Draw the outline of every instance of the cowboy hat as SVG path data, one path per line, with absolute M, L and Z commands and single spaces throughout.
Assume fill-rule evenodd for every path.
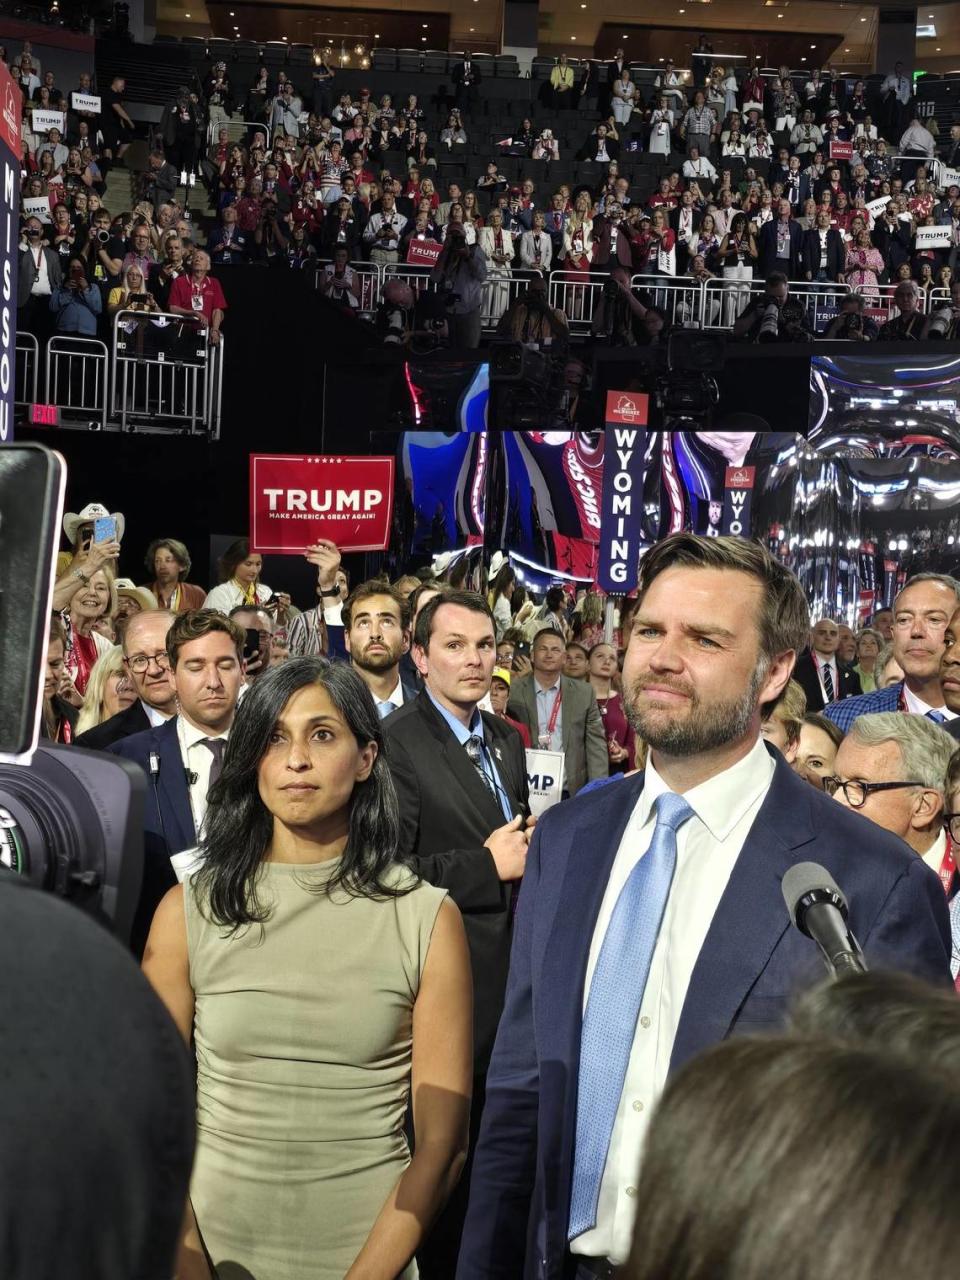
M 496 577 L 507 562 L 507 560 L 503 552 L 499 550 L 494 552 L 491 558 L 489 569 L 489 577 L 491 580 Z
M 63 518 L 63 531 L 71 547 L 76 545 L 78 530 L 83 524 L 92 524 L 98 519 L 111 517 L 116 521 L 117 541 L 122 540 L 125 526 L 125 519 L 122 513 L 117 512 L 111 513 L 101 503 L 89 503 L 78 513 L 66 513 Z
M 156 599 L 146 587 L 137 587 L 131 578 L 117 578 L 114 583 L 118 597 L 126 597 L 136 601 L 139 605 L 142 612 L 158 608 Z

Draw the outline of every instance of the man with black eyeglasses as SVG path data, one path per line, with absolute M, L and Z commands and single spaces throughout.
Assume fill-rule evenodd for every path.
M 839 802 L 904 840 L 940 878 L 948 894 L 953 886 L 955 863 L 953 844 L 944 823 L 947 772 L 957 742 L 938 724 L 921 716 L 889 712 L 859 717 L 839 747 L 834 766 L 835 775 L 824 779 L 824 788 Z
M 123 638 L 124 668 L 137 693 L 137 701 L 116 715 L 78 737 L 75 745 L 95 750 L 105 750 L 122 739 L 162 725 L 176 714 L 176 694 L 170 678 L 170 668 L 166 648 L 166 635 L 176 616 L 170 611 L 156 609 L 134 615 L 128 623 Z

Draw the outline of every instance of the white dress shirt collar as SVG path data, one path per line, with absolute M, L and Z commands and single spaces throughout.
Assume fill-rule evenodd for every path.
M 684 798 L 715 840 L 722 841 L 769 786 L 775 769 L 775 762 L 765 747 L 763 738 L 759 737 L 753 747 L 741 760 L 704 782 L 684 793 Z M 638 800 L 635 816 L 638 826 L 646 822 L 657 798 L 671 789 L 659 774 L 651 758 L 646 765 L 643 790 Z
M 956 713 L 951 711 L 943 704 L 936 707 L 924 702 L 911 691 L 905 682 L 903 687 L 907 710 L 911 713 L 926 716 L 929 711 L 936 710 L 947 720 L 951 720 L 956 717 Z
M 163 713 L 151 706 L 141 699 L 141 705 L 150 723 L 151 727 L 158 728 L 167 722 L 172 717 Z
M 941 828 L 935 842 L 922 856 L 923 862 L 939 875 L 940 868 L 947 846 L 947 834 L 945 828 Z

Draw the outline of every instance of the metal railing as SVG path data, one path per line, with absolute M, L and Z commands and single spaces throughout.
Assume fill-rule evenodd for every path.
M 608 277 L 577 271 L 554 271 L 550 277 L 549 296 L 550 305 L 566 314 L 571 335 L 584 335 L 590 333 L 596 307 Z
M 141 426 L 182 426 L 192 434 L 205 432 L 208 414 L 212 348 L 206 324 L 174 313 L 146 312 L 124 309 L 114 315 L 109 404 L 109 417 L 119 420 L 121 431 L 131 430 L 131 423 Z
M 34 335 L 26 332 L 18 332 L 16 336 L 15 359 L 15 405 L 24 406 L 37 402 L 37 397 L 40 357 L 37 340 Z
M 61 411 L 61 418 L 79 419 L 81 423 L 101 430 L 105 429 L 107 418 L 108 353 L 106 344 L 98 339 L 69 335 L 54 335 L 48 342 L 45 367 L 45 403 L 57 405 Z

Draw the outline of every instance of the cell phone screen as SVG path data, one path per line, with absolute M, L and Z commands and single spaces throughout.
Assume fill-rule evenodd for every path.
M 93 542 L 98 543 L 108 541 L 115 541 L 117 537 L 117 525 L 113 516 L 97 518 L 94 523 Z
M 245 631 L 244 660 L 249 661 L 256 657 L 259 652 L 260 644 L 260 632 L 254 628 L 247 628 Z

